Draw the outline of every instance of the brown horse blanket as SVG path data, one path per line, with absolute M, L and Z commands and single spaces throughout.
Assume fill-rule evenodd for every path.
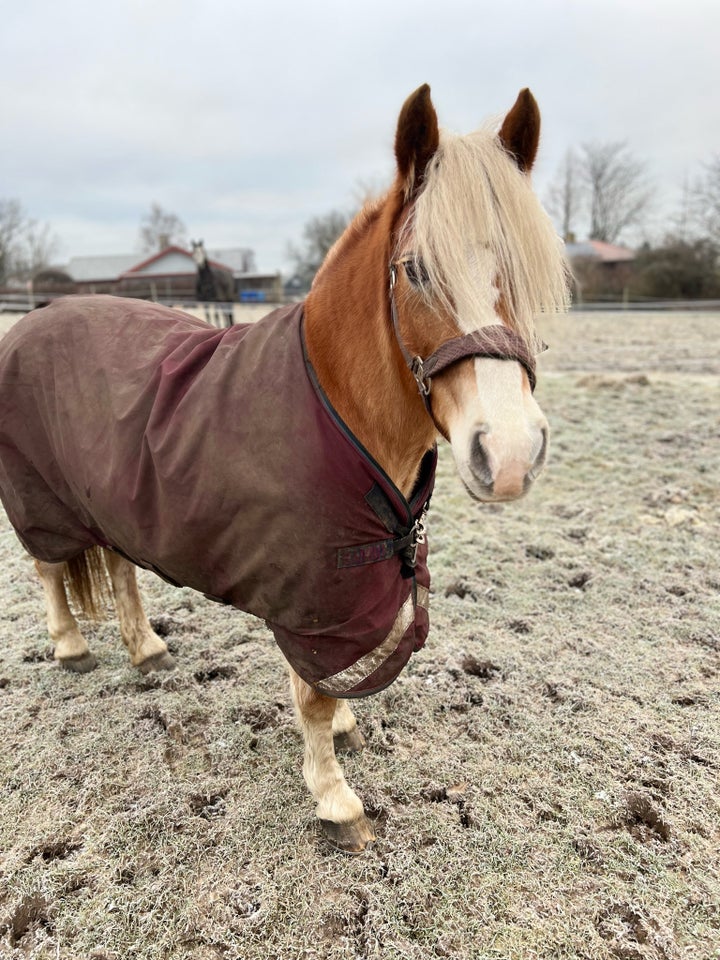
M 148 302 L 100 296 L 63 298 L 21 320 L 0 342 L 0 498 L 22 543 L 33 557 L 52 562 L 66 561 L 94 544 L 109 547 L 176 584 L 188 586 L 266 620 L 294 670 L 317 689 L 335 696 L 363 696 L 391 683 L 428 635 L 426 545 L 413 546 L 415 526 L 426 508 L 433 487 L 436 451 L 426 455 L 416 489 L 409 503 L 345 425 L 324 394 L 306 357 L 302 332 L 303 304 L 279 309 L 258 323 L 218 330 L 184 314 Z

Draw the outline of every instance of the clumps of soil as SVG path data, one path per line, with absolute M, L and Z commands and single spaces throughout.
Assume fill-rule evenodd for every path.
M 64 839 L 49 840 L 32 848 L 28 856 L 28 863 L 39 856 L 46 863 L 58 860 L 63 860 L 67 859 L 82 848 L 82 842 L 76 839 L 62 838 Z
M 37 648 L 29 650 L 23 655 L 22 660 L 23 663 L 37 663 L 52 662 L 54 657 L 54 651 L 52 647 L 48 646 L 44 646 L 41 648 Z
M 433 803 L 450 803 L 457 807 L 461 826 L 467 829 L 475 826 L 477 822 L 472 810 L 472 806 L 467 799 L 468 784 L 464 782 L 446 786 L 442 786 L 432 782 L 422 789 L 420 795 L 423 800 Z
M 285 710 L 285 705 L 281 703 L 273 703 L 275 704 L 261 705 L 239 706 L 233 709 L 230 714 L 230 722 L 248 725 L 253 733 L 276 728 L 281 722 L 280 712 Z
M 720 634 L 716 634 L 709 631 L 706 633 L 694 633 L 690 635 L 689 640 L 692 643 L 716 652 L 720 652 Z
M 606 942 L 611 955 L 619 960 L 645 960 L 649 958 L 660 960 L 667 960 L 675 954 L 670 951 L 669 937 L 663 932 L 658 924 L 634 905 L 623 902 L 615 902 L 606 907 L 597 917 L 595 923 L 598 933 Z
M 584 527 L 574 527 L 564 531 L 564 536 L 569 539 L 581 543 L 586 541 L 588 537 L 588 529 Z
M 525 550 L 526 556 L 543 561 L 555 558 L 555 552 L 552 548 L 540 545 L 531 545 L 526 546 Z
M 674 705 L 682 707 L 691 707 L 696 706 L 709 707 L 710 701 L 708 697 L 703 693 L 699 693 L 697 694 L 689 694 L 679 695 L 672 698 L 671 703 Z
M 219 680 L 232 679 L 237 673 L 237 669 L 231 665 L 212 665 L 195 672 L 193 676 L 196 682 L 201 683 L 213 682 Z
M 582 861 L 588 865 L 601 865 L 606 861 L 600 847 L 587 830 L 583 829 L 572 839 L 572 846 L 575 851 Z
M 618 392 L 622 391 L 628 386 L 635 386 L 646 387 L 651 385 L 651 381 L 646 374 L 630 374 L 623 376 L 611 376 L 593 373 L 579 378 L 576 382 L 578 387 L 583 387 L 591 389 L 606 389 Z
M 50 902 L 39 891 L 25 896 L 15 908 L 6 922 L 0 926 L 0 934 L 7 934 L 9 943 L 12 948 L 28 946 L 25 942 L 33 933 L 41 929 L 52 932 L 54 927 Z
M 142 710 L 139 716 L 139 720 L 149 720 L 153 724 L 166 733 L 170 740 L 180 743 L 184 742 L 184 733 L 181 721 L 170 717 L 165 713 L 156 705 L 151 705 Z
M 209 821 L 222 817 L 226 815 L 226 808 L 225 797 L 223 793 L 218 792 L 216 793 L 210 793 L 194 794 L 188 798 L 188 804 L 192 813 L 197 816 Z
M 161 614 L 150 618 L 150 624 L 155 633 L 162 638 L 166 638 L 172 634 L 185 631 L 189 628 L 181 621 L 171 616 L 165 614 Z
M 498 676 L 501 672 L 501 668 L 490 660 L 483 659 L 479 659 L 471 655 L 466 655 L 461 662 L 462 670 L 467 674 L 488 681 Z
M 542 691 L 543 695 L 549 699 L 552 703 L 560 703 L 565 701 L 566 697 L 557 684 L 548 680 L 544 685 Z
M 467 580 L 463 578 L 459 578 L 448 585 L 445 590 L 445 597 L 456 596 L 462 599 L 468 598 L 476 602 L 479 597 Z
M 654 841 L 668 842 L 671 838 L 672 833 L 670 825 L 665 817 L 664 813 L 647 795 L 637 792 L 633 792 L 626 795 L 624 802 L 624 808 L 621 815 L 623 824 L 632 836 L 641 843 L 646 843 Z

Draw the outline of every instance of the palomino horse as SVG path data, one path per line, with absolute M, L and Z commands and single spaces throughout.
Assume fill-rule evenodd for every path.
M 123 639 L 134 665 L 143 671 L 173 667 L 173 660 L 142 610 L 134 563 L 266 619 L 291 667 L 292 694 L 305 742 L 304 775 L 326 834 L 342 850 L 360 852 L 375 837 L 360 800 L 347 783 L 335 756 L 335 744 L 357 749 L 364 743 L 347 699 L 378 691 L 391 682 L 427 637 L 429 581 L 424 523 L 432 490 L 438 434 L 448 439 L 468 494 L 486 502 L 522 497 L 544 464 L 549 429 L 534 397 L 535 314 L 566 307 L 566 270 L 559 242 L 528 183 L 539 137 L 539 112 L 531 93 L 524 89 L 500 126 L 463 137 L 441 135 L 427 85 L 411 95 L 400 112 L 395 143 L 397 174 L 389 193 L 366 206 L 331 250 L 304 304 L 282 308 L 256 324 L 218 330 L 157 305 L 108 297 L 65 298 L 27 316 L 0 343 L 0 494 L 11 521 L 35 561 L 46 596 L 49 633 L 60 665 L 82 673 L 96 665 L 67 602 L 66 587 L 89 610 L 96 585 L 109 575 Z

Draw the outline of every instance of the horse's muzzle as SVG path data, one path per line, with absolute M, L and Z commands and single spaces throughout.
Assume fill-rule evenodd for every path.
M 474 433 L 470 445 L 469 467 L 473 481 L 472 487 L 466 482 L 469 492 L 477 499 L 484 501 L 507 501 L 522 498 L 542 470 L 547 456 L 548 430 L 546 426 L 537 427 L 533 432 L 528 455 L 523 455 L 518 451 L 505 452 L 489 430 L 483 426 Z

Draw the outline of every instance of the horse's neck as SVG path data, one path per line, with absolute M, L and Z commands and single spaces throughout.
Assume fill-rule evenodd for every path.
M 325 393 L 346 424 L 402 492 L 408 497 L 415 483 L 423 455 L 432 445 L 435 435 L 431 421 L 427 417 L 412 379 L 408 377 L 388 319 L 388 291 L 384 284 L 377 285 L 377 277 L 385 278 L 388 266 L 380 257 L 371 274 L 337 260 L 308 295 L 305 307 L 305 335 L 309 357 Z

